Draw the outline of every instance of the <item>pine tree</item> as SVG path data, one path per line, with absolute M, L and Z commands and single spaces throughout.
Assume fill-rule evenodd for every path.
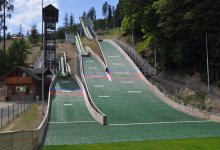
M 7 29 L 6 22 L 6 18 L 10 18 L 9 19 L 11 18 L 11 14 L 13 13 L 14 9 L 14 5 L 11 3 L 14 1 L 10 0 L 1 0 L 0 3 L 0 12 L 3 11 L 0 16 L 0 28 L 1 26 L 0 30 L 3 29 L 3 36 L 4 44 L 3 51 L 4 49 L 4 54 L 5 56 L 6 42 L 6 33 Z
M 112 18 L 113 14 L 112 13 L 112 6 L 110 4 L 108 7 L 108 17 L 107 18 L 109 26 L 111 26 Z
M 37 43 L 38 41 L 39 33 L 37 29 L 36 24 L 34 24 L 31 29 L 31 33 L 30 38 L 31 43 Z
M 82 17 L 82 18 L 86 18 L 87 16 L 87 14 L 84 10 Z
M 109 6 L 108 2 L 105 2 L 103 5 L 102 9 L 102 13 L 103 17 L 107 18 L 108 16 L 108 6 Z
M 94 7 L 90 8 L 90 9 L 87 14 L 87 16 L 89 19 L 90 17 L 92 21 L 96 20 L 96 11 Z
M 64 19 L 64 24 L 63 25 L 66 29 L 67 31 L 69 27 L 69 20 L 68 13 L 66 13 Z
M 72 13 L 71 13 L 70 17 L 70 21 L 69 25 L 70 31 L 72 31 L 73 33 L 74 29 L 74 25 L 75 25 L 74 21 L 74 17 Z

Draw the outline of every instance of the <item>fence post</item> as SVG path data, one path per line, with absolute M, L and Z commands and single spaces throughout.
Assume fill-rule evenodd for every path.
M 9 122 L 10 112 L 9 114 L 10 107 L 8 105 L 8 124 Z
M 19 104 L 17 102 L 17 114 L 16 115 L 20 114 L 19 113 Z
M 3 125 L 3 108 L 1 108 L 1 129 Z
M 20 113 L 22 113 L 22 100 L 20 101 L 21 109 Z
M 15 117 L 14 116 L 14 103 L 13 106 L 13 121 Z
M 26 111 L 26 107 L 25 104 L 26 100 L 24 98 L 24 111 Z

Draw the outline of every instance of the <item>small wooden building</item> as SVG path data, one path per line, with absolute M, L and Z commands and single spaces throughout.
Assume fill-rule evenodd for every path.
M 39 70 L 35 70 L 23 67 L 16 67 L 13 69 L 1 78 L 2 81 L 3 79 L 5 86 L 6 84 L 7 89 L 6 94 L 7 92 L 6 100 L 10 101 L 23 100 L 29 98 L 34 99 L 38 98 L 41 99 L 41 95 L 42 91 L 41 92 L 42 87 L 41 85 L 42 81 L 41 79 L 42 71 L 40 72 Z M 50 81 L 45 81 L 46 88 L 48 85 Z M 44 69 L 43 71 L 44 75 L 48 70 L 49 69 Z

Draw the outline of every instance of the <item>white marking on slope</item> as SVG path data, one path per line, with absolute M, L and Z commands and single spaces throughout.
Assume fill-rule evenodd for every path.
M 100 88 L 101 87 L 106 87 L 103 85 L 94 85 L 94 87 Z
M 116 72 L 116 74 L 126 75 L 130 74 L 127 72 Z
M 164 124 L 173 124 L 188 123 L 201 123 L 212 122 L 210 120 L 207 120 L 203 121 L 181 121 L 167 122 L 156 122 L 142 123 L 134 123 L 120 124 L 108 124 L 111 126 L 125 126 L 140 125 L 149 125 Z
M 102 76 L 90 76 L 93 78 L 100 78 Z
M 125 65 L 122 63 L 112 63 L 112 65 L 123 66 Z
M 97 70 L 99 68 L 95 67 L 89 67 L 90 70 Z
M 64 106 L 72 106 L 74 104 L 64 104 Z
M 107 56 L 110 58 L 118 58 L 120 56 Z
M 127 91 L 127 93 L 142 93 L 142 91 Z
M 108 81 L 112 81 L 111 76 L 106 72 L 107 78 L 110 80 Z
M 133 81 L 121 81 L 121 83 L 128 84 L 135 84 L 135 82 Z
M 73 91 L 61 91 L 64 93 L 71 93 Z
M 85 61 L 87 62 L 92 63 L 95 61 L 89 60 Z
M 99 98 L 109 98 L 111 96 L 99 96 Z

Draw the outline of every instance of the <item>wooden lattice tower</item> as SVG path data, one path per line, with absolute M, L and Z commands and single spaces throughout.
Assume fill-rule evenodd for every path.
M 50 68 L 50 69 L 54 74 L 56 71 L 56 65 L 57 67 L 56 58 L 56 24 L 58 21 L 58 17 L 59 13 L 58 9 L 57 9 L 52 5 L 48 5 L 47 7 L 43 8 L 43 12 L 44 30 L 44 64 L 46 68 Z

